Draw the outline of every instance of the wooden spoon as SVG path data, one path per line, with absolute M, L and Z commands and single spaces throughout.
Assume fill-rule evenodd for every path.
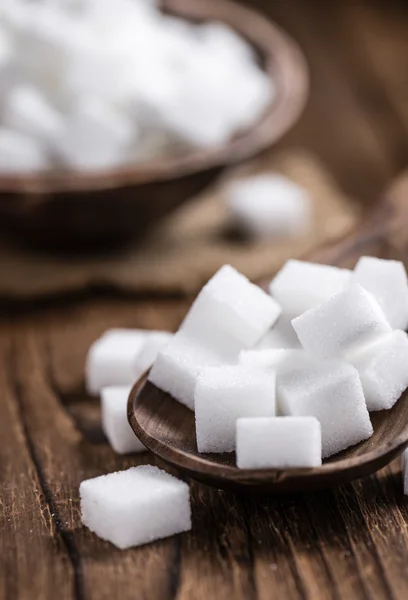
M 235 454 L 199 454 L 196 445 L 194 414 L 185 407 L 147 381 L 147 373 L 135 385 L 129 397 L 128 416 L 132 428 L 145 446 L 164 461 L 186 475 L 218 488 L 265 493 L 296 491 L 341 484 L 372 473 L 385 466 L 408 446 L 408 391 L 404 394 L 391 410 L 370 413 L 375 433 L 371 438 L 330 458 L 320 468 L 247 470 L 238 469 L 235 464 Z M 362 253 L 389 258 L 405 259 L 405 233 L 403 228 L 408 216 L 404 214 L 404 207 L 408 198 L 408 175 L 397 181 L 385 198 L 354 233 L 341 241 L 321 249 L 306 258 L 319 262 L 341 266 L 352 266 Z

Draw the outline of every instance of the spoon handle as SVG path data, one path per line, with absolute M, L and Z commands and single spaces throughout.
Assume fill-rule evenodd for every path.
M 345 267 L 353 267 L 361 255 L 371 255 L 383 258 L 400 260 L 408 265 L 408 172 L 404 172 L 401 176 L 392 183 L 379 202 L 372 206 L 367 207 L 360 224 L 351 234 L 315 250 L 306 256 L 306 260 Z

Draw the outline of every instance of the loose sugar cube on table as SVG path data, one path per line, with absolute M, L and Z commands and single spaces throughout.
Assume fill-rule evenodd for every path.
M 197 446 L 199 452 L 220 453 L 234 451 L 236 439 L 236 422 L 239 417 L 275 416 L 275 375 L 273 371 L 265 371 L 239 366 L 224 366 L 220 368 L 207 368 L 202 370 L 198 377 L 194 393 L 195 407 Z
M 275 174 L 266 174 L 249 177 L 232 183 L 226 191 L 226 199 L 227 205 L 238 225 L 254 236 L 264 238 L 298 234 L 304 232 L 310 227 L 312 211 L 311 200 L 307 191 L 285 177 Z
M 397 330 L 383 337 L 377 342 L 364 347 L 351 355 L 347 356 L 347 360 L 357 368 L 363 388 L 368 410 L 372 411 L 390 409 L 408 387 L 408 338 L 405 332 Z
M 278 402 L 283 413 L 288 416 L 314 416 L 320 421 L 322 433 L 322 457 L 328 457 L 371 437 L 373 430 L 358 372 L 353 366 L 345 362 L 331 359 L 312 366 L 306 364 L 302 367 L 297 369 L 290 369 L 280 376 L 277 388 Z
M 369 256 L 365 256 L 360 258 L 354 270 L 352 277 L 352 281 L 361 285 L 376 298 L 392 328 L 405 330 L 408 326 L 408 287 L 407 274 L 403 263 L 399 261 L 381 259 Z
M 358 284 L 353 284 L 344 291 L 339 293 L 293 320 L 292 324 L 304 349 L 320 358 L 326 358 L 340 356 L 356 347 L 373 341 L 383 335 L 391 332 L 391 328 L 384 315 L 382 310 L 372 295 Z
M 101 392 L 102 428 L 110 444 L 117 454 L 122 454 L 146 451 L 145 447 L 136 436 L 129 424 L 127 416 L 127 410 L 128 398 L 131 390 L 130 386 L 104 387 Z
M 322 465 L 322 455 L 321 427 L 319 421 L 314 417 L 276 417 L 242 418 L 237 420 L 236 442 L 237 466 L 242 469 L 289 468 L 314 467 Z
M 341 269 L 336 267 L 295 260 L 288 260 L 269 285 L 269 290 L 271 294 L 277 301 L 285 313 L 294 317 L 298 316 L 345 289 L 349 285 L 351 273 L 348 269 Z
M 279 305 L 260 288 L 252 283 L 244 276 L 229 265 L 224 265 L 202 289 L 181 326 L 182 330 L 190 335 L 200 335 L 204 329 L 219 330 L 224 332 L 244 347 L 251 347 L 262 337 L 277 320 L 281 311 Z
M 136 360 L 142 349 L 145 339 L 145 334 L 142 330 L 114 329 L 106 332 L 97 340 L 93 343 L 88 352 L 86 364 L 86 386 L 89 393 L 97 395 L 102 388 L 109 386 L 131 385 L 136 381 L 135 368 Z
M 83 481 L 80 486 L 82 523 L 97 535 L 122 549 L 141 545 L 191 529 L 191 511 L 188 485 L 154 466 L 141 466 Z
M 225 361 L 225 356 L 218 351 L 210 349 L 207 345 L 198 339 L 190 337 L 179 331 L 166 346 L 159 352 L 149 375 L 149 381 L 158 388 L 168 393 L 175 399 L 194 411 L 194 390 L 198 374 L 203 367 L 222 365 Z

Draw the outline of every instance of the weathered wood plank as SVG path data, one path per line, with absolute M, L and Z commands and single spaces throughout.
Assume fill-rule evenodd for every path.
M 74 574 L 68 541 L 61 536 L 48 496 L 48 490 L 26 434 L 11 364 L 11 344 L 9 328 L 3 322 L 0 326 L 0 387 L 1 391 L 0 446 L 0 599 L 24 599 L 41 598 L 45 600 L 52 600 L 58 597 L 62 600 L 69 600 L 75 598 Z

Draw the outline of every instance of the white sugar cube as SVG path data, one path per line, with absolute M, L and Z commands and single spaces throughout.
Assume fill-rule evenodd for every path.
M 199 371 L 205 366 L 217 366 L 226 362 L 226 357 L 217 351 L 210 348 L 198 338 L 190 337 L 182 332 L 178 332 L 166 346 L 159 352 L 149 375 L 149 381 L 160 389 L 168 393 L 175 399 L 194 411 L 194 389 Z M 233 356 L 230 362 L 234 362 Z
M 198 451 L 220 453 L 234 451 L 236 439 L 236 419 L 243 417 L 274 416 L 276 407 L 275 382 L 275 375 L 273 371 L 265 371 L 238 366 L 223 366 L 219 368 L 207 368 L 202 370 L 198 377 L 194 393 L 195 403 L 196 431 Z
M 138 357 L 142 350 L 145 339 L 145 332 L 141 330 L 113 329 L 106 332 L 97 340 L 93 343 L 88 352 L 85 371 L 86 377 L 86 385 L 87 389 L 90 394 L 96 395 L 100 392 L 102 388 L 110 386 L 124 386 L 133 385 L 137 378 L 137 373 L 136 362 Z
M 273 349 L 255 350 L 246 350 L 240 352 L 239 357 L 239 363 L 245 366 L 250 367 L 271 368 L 278 372 L 280 367 L 289 361 L 295 365 L 296 365 L 298 361 L 302 361 L 305 351 L 300 349 Z
M 322 454 L 324 458 L 337 453 L 370 437 L 373 431 L 358 372 L 352 365 L 342 361 L 322 361 L 314 367 L 308 365 L 303 368 L 291 369 L 286 373 L 280 375 L 277 390 L 279 404 L 284 414 L 288 416 L 314 416 L 320 421 L 322 433 Z
M 403 452 L 403 453 L 401 457 L 401 465 L 403 484 L 403 490 L 405 495 L 408 495 L 408 449 Z
M 237 466 L 243 469 L 259 469 L 272 468 L 277 469 L 311 467 L 321 466 L 322 460 L 322 450 L 321 429 L 319 421 L 314 417 L 302 417 L 242 418 L 237 420 L 237 438 L 236 442 Z
M 373 341 L 383 335 L 391 332 L 391 328 L 385 317 L 383 312 L 373 296 L 358 284 L 353 284 L 346 290 L 332 297 L 293 320 L 292 324 L 304 349 L 320 358 L 327 358 L 341 355 L 352 350 L 358 346 Z
M 363 388 L 368 410 L 373 411 L 391 408 L 408 386 L 408 338 L 405 332 L 397 330 L 383 337 L 376 342 L 358 350 L 347 358 L 358 370 Z
M 259 350 L 268 349 L 297 349 L 301 347 L 299 340 L 292 326 L 291 321 L 286 315 L 281 315 L 278 320 L 274 325 L 259 341 L 254 348 Z
M 36 172 L 44 170 L 49 167 L 49 160 L 43 147 L 40 143 L 28 136 L 13 130 L 0 127 L 0 173 L 6 174 Z
M 360 258 L 354 270 L 352 277 L 352 281 L 360 284 L 376 298 L 392 328 L 405 330 L 408 326 L 408 287 L 407 274 L 403 263 L 399 261 L 381 259 L 369 256 L 365 256 Z
M 182 325 L 181 329 L 190 335 L 196 336 L 206 331 L 208 336 L 212 335 L 208 328 L 223 331 L 229 336 L 244 347 L 251 347 L 260 339 L 277 320 L 281 312 L 279 305 L 262 290 L 229 265 L 224 265 L 202 289 Z
M 137 379 L 139 377 L 144 373 L 152 366 L 156 359 L 159 352 L 168 344 L 172 337 L 172 333 L 161 331 L 147 331 L 144 343 L 140 353 L 137 358 L 135 366 L 135 374 Z
M 113 167 L 124 162 L 126 149 L 135 134 L 135 129 L 132 123 L 127 117 L 97 98 L 88 98 L 78 103 L 66 122 L 63 132 L 57 143 L 59 155 L 68 166 L 81 170 L 92 170 Z
M 196 33 L 200 40 L 211 50 L 223 55 L 232 60 L 239 58 L 246 62 L 250 62 L 256 59 L 253 48 L 242 38 L 238 35 L 229 27 L 220 22 L 208 22 L 198 27 Z
M 289 315 L 298 316 L 345 289 L 350 284 L 351 272 L 347 269 L 341 269 L 336 267 L 295 260 L 288 260 L 270 283 L 269 290 L 271 294 L 281 306 L 283 311 Z
M 280 175 L 265 174 L 251 177 L 235 182 L 228 187 L 226 195 L 227 205 L 238 225 L 256 237 L 273 237 L 298 234 L 307 230 L 310 226 L 312 209 L 310 197 L 306 191 L 288 179 Z
M 127 416 L 127 408 L 128 398 L 131 390 L 131 386 L 115 386 L 102 388 L 101 395 L 102 427 L 104 432 L 110 444 L 117 454 L 122 454 L 145 451 L 146 449 L 135 434 L 129 424 Z
M 34 87 L 26 85 L 20 85 L 11 90 L 4 102 L 2 118 L 5 126 L 38 138 L 44 141 L 52 141 L 58 137 L 61 133 L 63 125 L 63 118 L 49 103 L 39 90 Z
M 86 480 L 81 483 L 80 490 L 82 522 L 99 537 L 112 543 L 122 549 L 141 545 L 191 529 L 191 511 L 188 485 L 154 466 L 139 466 L 122 471 Z

